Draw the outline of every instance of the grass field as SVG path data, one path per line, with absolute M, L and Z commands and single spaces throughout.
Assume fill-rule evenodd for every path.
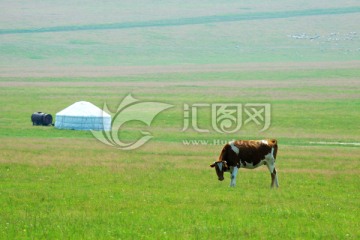
M 308 70 L 277 70 L 213 73 L 208 72 L 161 74 L 157 75 L 99 78 L 35 78 L 29 79 L 1 78 L 0 100 L 3 104 L 1 123 L 0 169 L 1 177 L 1 206 L 0 231 L 3 239 L 49 238 L 53 239 L 76 238 L 116 239 L 131 238 L 188 238 L 213 239 L 226 237 L 245 238 L 264 238 L 277 237 L 302 239 L 307 238 L 357 239 L 359 235 L 359 176 L 360 170 L 359 147 L 355 145 L 323 145 L 310 143 L 319 141 L 350 143 L 359 142 L 358 118 L 359 92 L 359 69 L 312 69 Z M 159 101 L 175 105 L 157 117 L 150 128 L 135 124 L 124 127 L 125 138 L 137 138 L 137 127 L 151 131 L 155 138 L 139 149 L 132 151 L 123 151 L 106 146 L 94 139 L 89 132 L 58 130 L 51 127 L 33 127 L 30 122 L 31 112 L 40 110 L 54 114 L 76 100 L 88 100 L 101 107 L 105 100 L 114 111 L 127 92 L 144 101 Z M 270 129 L 260 134 L 254 126 L 243 126 L 239 133 L 227 135 L 214 132 L 203 134 L 189 130 L 181 133 L 183 121 L 183 103 L 193 104 L 199 101 L 205 103 L 239 103 L 266 102 L 272 105 L 272 123 Z M 279 190 L 269 190 L 270 176 L 265 168 L 254 170 L 240 170 L 237 188 L 229 188 L 229 179 L 224 182 L 218 182 L 214 171 L 207 166 L 217 158 L 222 145 L 212 145 L 211 140 L 254 139 L 276 137 L 279 141 L 278 166 L 280 186 Z M 209 117 L 205 111 L 200 116 L 204 127 L 209 127 Z M 210 140 L 209 145 L 195 144 L 191 140 Z M 190 145 L 184 144 L 184 140 L 190 141 Z
M 140 0 L 135 7 L 133 1 L 112 1 L 86 3 L 82 1 L 1 1 L 0 8 L 5 9 L 0 18 L 0 239 L 318 239 L 360 239 L 360 178 L 360 130 L 359 126 L 360 106 L 359 4 L 356 0 L 317 2 L 284 0 L 273 2 L 257 0 L 246 3 L 207 0 L 199 2 Z M 102 144 L 89 132 L 56 129 L 52 127 L 32 126 L 30 115 L 37 110 L 54 115 L 72 103 L 83 100 L 89 101 L 102 108 L 105 102 L 113 113 L 128 94 L 143 102 L 156 101 L 174 106 L 160 113 L 150 126 L 137 122 L 126 123 L 121 129 L 120 138 L 125 141 L 133 141 L 140 137 L 140 131 L 150 132 L 154 137 L 140 148 L 128 152 Z M 240 170 L 235 188 L 229 188 L 230 175 L 222 182 L 218 181 L 214 170 L 208 166 L 219 156 L 223 143 L 235 139 L 261 139 L 276 138 L 279 143 L 277 163 L 280 189 L 270 189 L 270 175 L 265 167 L 253 170 Z M 271 125 L 266 131 L 260 132 L 261 127 L 253 123 L 243 124 L 239 132 L 228 134 L 219 133 L 212 128 L 210 106 L 216 104 L 269 104 L 271 108 Z M 184 105 L 204 104 L 198 113 L 199 127 L 210 132 L 200 133 L 190 128 L 184 131 Z

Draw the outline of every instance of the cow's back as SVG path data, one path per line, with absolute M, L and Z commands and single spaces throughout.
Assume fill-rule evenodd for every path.
M 242 162 L 253 163 L 253 165 L 257 165 L 260 161 L 264 159 L 266 155 L 272 152 L 272 148 L 274 149 L 273 152 L 274 158 L 276 158 L 277 148 L 277 141 L 274 139 L 270 140 L 262 141 L 252 140 L 244 141 L 246 140 L 240 140 L 235 142 L 234 145 L 239 149 L 238 160 Z

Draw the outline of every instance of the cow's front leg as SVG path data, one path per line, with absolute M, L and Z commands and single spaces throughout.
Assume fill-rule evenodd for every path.
M 231 178 L 230 187 L 235 187 L 236 183 L 236 178 L 238 171 L 238 167 L 236 166 L 234 167 L 230 167 Z

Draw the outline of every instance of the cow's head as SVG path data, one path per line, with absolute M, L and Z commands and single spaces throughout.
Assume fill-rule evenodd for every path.
M 213 168 L 215 167 L 216 173 L 218 177 L 219 182 L 224 180 L 224 172 L 230 171 L 229 170 L 229 168 L 227 162 L 223 160 L 224 161 L 219 161 L 215 162 L 209 166 Z

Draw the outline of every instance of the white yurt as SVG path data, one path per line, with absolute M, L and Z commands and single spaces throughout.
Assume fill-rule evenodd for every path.
M 89 102 L 84 101 L 80 101 L 75 103 L 64 109 L 56 114 L 55 125 L 56 128 L 61 129 L 84 130 L 104 130 L 108 131 L 111 127 L 111 116 L 105 112 L 101 109 Z

